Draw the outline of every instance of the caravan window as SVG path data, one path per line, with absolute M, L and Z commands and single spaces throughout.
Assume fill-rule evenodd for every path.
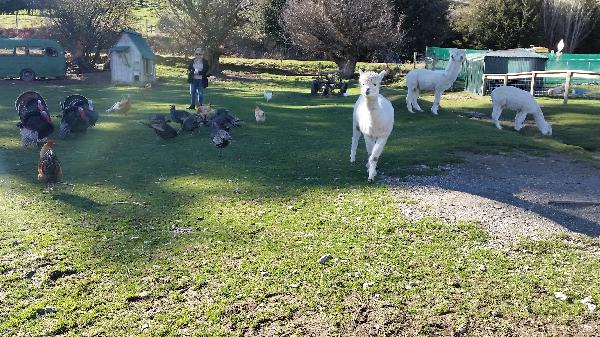
M 14 54 L 14 49 L 12 48 L 0 48 L 0 56 L 13 56 Z
M 30 48 L 29 51 L 29 55 L 32 56 L 44 56 L 44 49 L 42 48 Z
M 56 57 L 58 56 L 58 52 L 54 48 L 50 47 L 48 47 L 44 50 L 46 51 L 46 55 L 52 57 Z
M 15 55 L 20 56 L 28 55 L 27 54 L 27 48 L 25 47 L 16 47 L 15 50 Z

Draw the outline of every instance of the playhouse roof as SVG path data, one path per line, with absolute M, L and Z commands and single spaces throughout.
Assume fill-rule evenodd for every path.
M 143 58 L 154 60 L 156 59 L 156 56 L 151 49 L 147 42 L 142 36 L 141 34 L 131 30 L 125 29 L 122 32 L 122 34 L 127 34 L 141 54 Z M 121 49 L 125 46 L 114 46 L 110 51 L 125 51 L 128 49 Z

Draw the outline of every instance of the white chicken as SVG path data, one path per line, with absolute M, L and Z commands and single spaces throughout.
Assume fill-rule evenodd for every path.
M 266 121 L 266 113 L 258 106 L 256 106 L 255 109 L 255 115 L 256 121 L 257 123 L 261 123 Z
M 117 112 L 121 114 L 125 114 L 126 116 L 127 112 L 131 109 L 131 97 L 128 93 L 126 96 L 122 98 L 119 102 L 117 102 L 110 108 L 105 111 L 108 113 Z
M 270 91 L 265 91 L 267 90 L 263 91 L 263 95 L 266 101 L 268 102 L 272 99 L 273 93 Z

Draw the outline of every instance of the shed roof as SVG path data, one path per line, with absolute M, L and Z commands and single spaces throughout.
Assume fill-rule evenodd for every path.
M 468 54 L 467 57 L 469 59 L 479 59 L 488 57 L 511 58 L 529 58 L 548 59 L 548 57 L 542 54 L 536 53 L 526 49 L 511 49 L 507 50 L 484 52 L 480 53 Z
M 128 46 L 123 45 L 119 46 L 115 46 L 110 49 L 111 52 L 122 52 L 127 51 L 131 48 Z
M 156 56 L 151 49 L 144 38 L 143 38 L 141 34 L 131 30 L 126 29 L 121 32 L 128 35 L 142 55 L 142 57 L 147 59 L 154 60 L 156 59 Z

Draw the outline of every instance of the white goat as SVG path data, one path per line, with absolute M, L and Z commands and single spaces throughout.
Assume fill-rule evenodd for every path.
M 359 81 L 361 93 L 354 106 L 353 119 L 353 132 L 350 157 L 351 164 L 355 162 L 356 152 L 361 132 L 364 136 L 366 147 L 369 156 L 367 164 L 368 182 L 372 183 L 375 177 L 377 163 L 389 136 L 393 128 L 394 120 L 394 109 L 390 101 L 379 94 L 382 79 L 387 72 L 385 70 L 380 73 L 370 71 L 366 73 L 359 69 Z
M 419 94 L 421 90 L 432 90 L 436 93 L 431 111 L 435 115 L 437 115 L 441 97 L 444 91 L 450 88 L 455 81 L 462 68 L 462 64 L 466 56 L 466 51 L 458 49 L 452 49 L 450 55 L 449 63 L 444 71 L 439 71 L 424 69 L 415 69 L 410 71 L 406 76 L 407 94 L 406 100 L 408 111 L 413 114 L 413 107 L 418 111 L 423 111 L 418 103 Z
M 515 87 L 507 86 L 500 86 L 492 91 L 491 96 L 493 105 L 492 118 L 497 128 L 502 130 L 502 128 L 498 120 L 503 109 L 507 109 L 517 111 L 514 128 L 519 131 L 522 127 L 527 114 L 532 114 L 535 120 L 537 127 L 543 135 L 552 135 L 552 125 L 545 121 L 542 110 L 532 95 L 528 92 Z

